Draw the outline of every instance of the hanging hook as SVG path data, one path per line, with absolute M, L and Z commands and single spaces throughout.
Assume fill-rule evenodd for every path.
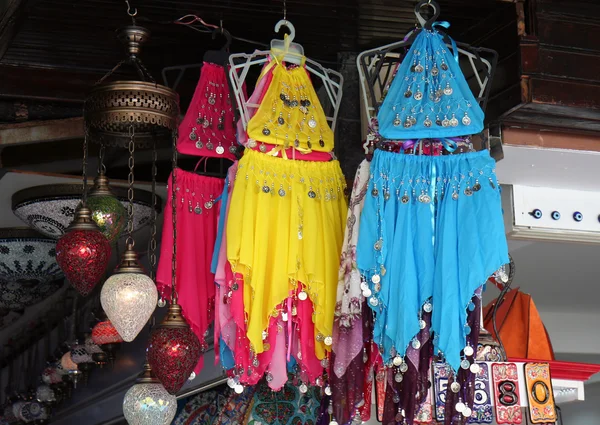
M 137 14 L 138 12 L 136 7 L 132 12 L 132 8 L 129 2 L 129 0 L 125 0 L 125 2 L 127 6 L 127 12 L 130 17 L 134 18 Z
M 287 1 L 285 0 L 283 0 L 283 20 L 286 20 L 287 22 Z
M 212 38 L 213 40 L 216 38 L 217 34 L 224 36 L 226 39 L 226 43 L 221 49 L 221 50 L 226 51 L 228 51 L 232 42 L 232 37 L 228 30 L 224 29 L 222 25 L 222 19 L 219 27 L 213 30 L 212 34 Z
M 421 27 L 425 29 L 431 30 L 433 24 L 439 16 L 441 11 L 438 3 L 434 0 L 422 0 L 417 3 L 414 11 L 417 19 Z M 433 15 L 428 21 L 421 15 L 421 9 L 425 6 L 431 7 L 433 10 Z

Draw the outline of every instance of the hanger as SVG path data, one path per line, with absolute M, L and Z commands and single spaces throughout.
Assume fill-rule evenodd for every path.
M 271 52 L 284 52 L 282 61 L 298 65 L 302 65 L 302 59 L 304 56 L 304 49 L 299 43 L 293 43 L 295 36 L 295 28 L 293 24 L 286 19 L 278 21 L 275 27 L 275 32 L 278 33 L 284 25 L 286 27 L 290 30 L 290 35 L 285 35 L 283 40 L 277 39 L 273 39 L 270 44 Z
M 210 50 L 205 53 L 204 57 L 204 61 L 214 63 L 220 65 L 226 66 L 229 56 L 229 49 L 231 45 L 232 41 L 232 37 L 228 30 L 223 28 L 221 20 L 221 26 L 217 28 L 212 31 L 212 39 L 215 40 L 218 35 L 225 36 L 226 42 L 220 50 Z
M 214 40 L 218 34 L 224 35 L 227 41 L 221 50 L 228 50 L 233 40 L 258 46 L 264 48 L 269 46 L 264 43 L 255 41 L 244 38 L 233 36 L 230 32 L 223 28 L 222 21 L 219 26 L 207 23 L 199 16 L 191 14 L 187 14 L 174 21 L 165 22 L 170 24 L 183 25 L 195 31 L 203 33 L 211 33 Z M 173 66 L 163 68 L 162 74 L 164 85 L 175 90 L 187 70 L 201 68 L 203 63 L 190 64 Z M 168 75 L 175 74 L 175 79 L 171 87 Z M 223 64 L 227 64 L 227 59 L 224 62 L 220 61 L 216 63 Z
M 476 82 L 478 88 L 477 99 L 484 112 L 491 88 L 490 82 L 493 78 L 499 56 L 495 50 L 470 46 L 466 43 L 454 42 L 438 27 L 434 25 L 441 12 L 439 4 L 434 0 L 422 0 L 417 3 L 414 10 L 417 21 L 417 26 L 405 36 L 403 40 L 361 52 L 357 58 L 357 63 L 362 99 L 362 109 L 369 121 L 376 116 L 383 100 L 382 95 L 383 91 L 391 82 L 393 68 L 401 63 L 404 55 L 397 50 L 407 50 L 413 43 L 417 35 L 424 30 L 440 32 L 449 48 L 453 49 L 455 44 L 458 53 L 467 59 Z M 429 20 L 425 19 L 421 12 L 424 7 L 433 8 L 433 15 Z M 368 142 L 363 145 L 366 154 L 368 152 Z

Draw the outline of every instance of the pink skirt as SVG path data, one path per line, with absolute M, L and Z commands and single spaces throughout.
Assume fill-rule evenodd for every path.
M 177 256 L 176 291 L 184 316 L 204 348 L 209 348 L 205 340 L 209 324 L 214 321 L 214 307 L 215 291 L 214 276 L 211 272 L 211 260 L 217 233 L 217 222 L 221 205 L 220 197 L 224 187 L 224 179 L 199 175 L 179 169 L 176 171 L 177 227 Z M 159 291 L 163 297 L 169 297 L 171 292 L 173 235 L 171 191 L 168 190 L 167 204 L 164 213 L 161 248 L 157 274 L 157 282 Z M 195 371 L 197 372 L 202 368 L 202 357 Z

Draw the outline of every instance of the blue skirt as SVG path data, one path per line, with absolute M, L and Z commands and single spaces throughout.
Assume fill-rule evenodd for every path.
M 409 343 L 417 349 L 420 344 L 416 337 L 424 322 L 420 320 L 423 311 L 432 311 L 431 331 L 434 335 L 434 350 L 444 355 L 449 364 L 456 372 L 459 368 L 469 329 L 466 325 L 468 307 L 475 291 L 498 269 L 509 261 L 500 198 L 500 190 L 495 173 L 495 162 L 486 151 L 444 156 L 420 156 L 400 154 L 376 150 L 371 165 L 371 176 L 362 214 L 357 249 L 357 265 L 372 294 L 367 303 L 375 311 L 374 339 L 379 345 L 386 362 L 397 355 L 404 356 Z

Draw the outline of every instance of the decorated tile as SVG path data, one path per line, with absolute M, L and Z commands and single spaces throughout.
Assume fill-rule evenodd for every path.
M 554 399 L 549 366 L 547 363 L 527 363 L 525 366 L 525 378 L 527 391 L 530 420 L 532 424 L 542 424 L 557 422 L 557 416 Z
M 496 420 L 497 424 L 505 424 L 518 425 L 523 423 L 523 419 L 520 405 L 519 390 L 518 373 L 516 364 L 512 363 L 492 363 L 492 380 L 495 400 Z
M 446 364 L 437 362 L 433 364 L 434 368 L 434 381 L 435 403 L 435 414 L 437 422 L 443 422 L 445 419 L 445 409 L 446 395 L 448 388 L 448 383 L 450 375 L 450 368 Z
M 473 424 L 491 424 L 493 420 L 493 411 L 489 369 L 488 364 L 482 362 L 478 362 L 479 370 L 475 377 L 475 384 L 474 403 L 471 417 L 468 423 Z

